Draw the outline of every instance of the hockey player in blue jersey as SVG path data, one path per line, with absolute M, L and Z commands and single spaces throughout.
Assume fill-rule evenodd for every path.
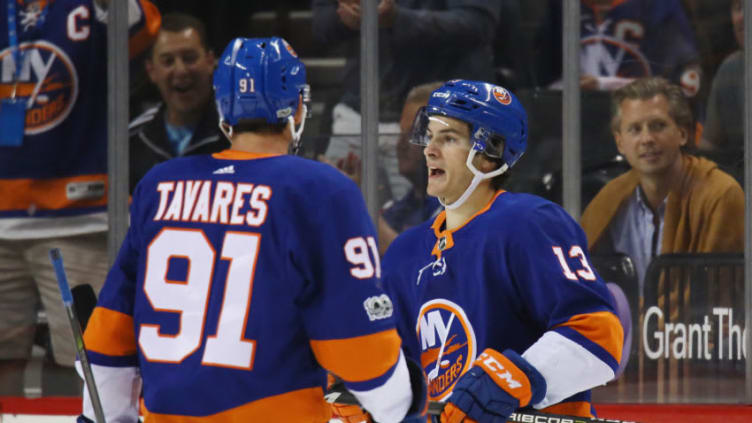
M 500 188 L 508 171 L 526 150 L 527 115 L 516 97 L 504 88 L 483 82 L 454 80 L 434 91 L 427 106 L 418 113 L 413 128 L 413 141 L 423 146 L 429 172 L 427 194 L 438 197 L 445 208 L 436 219 L 404 231 L 391 245 L 384 256 L 384 287 L 393 302 L 406 355 L 420 362 L 427 377 L 429 400 L 448 401 L 441 418 L 441 422 L 501 422 L 518 408 L 533 407 L 550 413 L 593 416 L 589 390 L 614 378 L 621 356 L 623 333 L 606 286 L 590 265 L 583 229 L 558 205 L 532 195 L 507 192 Z
M 356 184 L 328 165 L 284 154 L 298 145 L 306 113 L 303 99 L 307 91 L 304 66 L 286 40 L 274 37 L 265 39 L 236 39 L 225 49 L 214 75 L 214 86 L 221 127 L 233 148 L 212 155 L 178 158 L 156 166 L 143 178 L 134 191 L 131 212 L 131 226 L 86 329 L 85 340 L 107 421 L 137 422 L 139 394 L 143 397 L 145 423 L 186 421 L 225 422 L 326 422 L 332 413 L 323 396 L 328 371 L 337 375 L 379 422 L 395 422 L 420 409 L 425 400 L 425 387 L 419 366 L 406 364 L 392 314 L 392 303 L 376 284 L 381 273 L 374 229 Z M 95 415 L 85 392 L 83 421 Z

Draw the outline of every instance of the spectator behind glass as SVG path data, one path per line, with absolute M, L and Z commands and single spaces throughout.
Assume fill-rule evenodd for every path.
M 580 86 L 586 90 L 614 90 L 637 78 L 651 76 L 662 76 L 680 85 L 686 95 L 693 98 L 700 89 L 700 75 L 699 56 L 694 35 L 684 10 L 679 0 L 581 0 L 581 19 Z M 536 42 L 539 51 L 536 69 L 538 76 L 538 85 L 561 89 L 562 65 L 562 2 L 558 0 L 549 0 L 547 17 L 542 26 Z
M 589 204 L 583 214 L 581 222 L 593 254 L 625 253 L 633 259 L 638 274 L 641 294 L 646 269 L 653 257 L 660 254 L 675 253 L 743 252 L 744 194 L 740 186 L 731 176 L 720 170 L 714 162 L 687 153 L 693 121 L 688 101 L 679 87 L 660 77 L 639 79 L 614 92 L 612 96 L 612 129 L 619 152 L 626 158 L 632 169 L 608 183 Z
M 0 93 L 2 99 L 0 161 L 0 359 L 26 360 L 30 355 L 40 300 L 47 314 L 54 360 L 59 365 L 72 366 L 75 358 L 75 348 L 48 252 L 53 247 L 60 248 L 65 259 L 70 286 L 89 284 L 98 292 L 107 273 L 107 52 L 106 0 L 59 0 L 49 1 L 2 2 L 15 7 L 15 14 L 10 15 L 6 6 L 0 9 L 0 46 L 4 69 Z M 152 2 L 129 0 L 128 5 L 130 33 L 130 58 L 144 50 L 153 39 L 159 27 L 160 14 Z M 16 26 L 17 40 L 10 38 L 9 15 Z M 14 45 L 19 47 L 18 62 L 12 60 Z
M 381 216 L 379 220 L 379 248 L 382 255 L 394 238 L 401 232 L 408 228 L 419 224 L 436 216 L 442 209 L 436 197 L 426 195 L 428 172 L 422 148 L 410 142 L 413 122 L 420 108 L 427 104 L 432 92 L 442 86 L 443 82 L 433 82 L 417 86 L 410 90 L 404 104 L 400 121 L 400 135 L 396 147 L 399 172 L 412 183 L 410 190 L 402 197 L 389 202 L 383 207 Z
M 741 0 L 731 0 L 731 17 L 734 34 L 740 49 L 726 58 L 719 68 L 713 79 L 708 102 L 706 121 L 700 145 L 701 149 L 714 150 L 723 150 L 733 155 L 738 155 L 743 149 L 744 128 L 742 116 L 744 108 L 744 92 L 743 88 L 744 62 L 743 50 L 744 46 L 744 17 L 743 4 Z
M 421 83 L 458 78 L 492 80 L 494 76 L 494 62 L 493 43 L 502 0 L 477 1 L 471 0 L 446 1 L 442 0 L 380 0 L 378 5 L 379 21 L 379 53 L 380 119 L 379 132 L 383 134 L 398 134 L 400 113 L 403 101 L 409 89 Z M 343 84 L 344 94 L 333 110 L 332 134 L 337 135 L 360 134 L 360 69 L 359 34 L 361 14 L 359 0 L 312 0 L 313 34 L 320 43 L 333 46 L 343 42 L 349 43 Z M 399 175 L 395 147 L 395 137 L 380 137 L 381 166 L 385 169 L 394 198 L 402 197 L 409 189 L 409 182 Z M 360 135 L 351 137 L 336 136 L 331 139 L 326 154 L 329 161 L 335 162 L 351 153 L 360 154 Z
M 145 63 L 147 74 L 159 91 L 162 101 L 133 120 L 130 125 L 130 190 L 131 194 L 140 179 L 155 165 L 173 157 L 196 154 L 208 154 L 228 148 L 229 144 L 218 128 L 218 119 L 212 92 L 212 76 L 216 63 L 214 54 L 207 44 L 206 31 L 203 22 L 191 16 L 180 13 L 172 13 L 164 15 L 161 28 Z

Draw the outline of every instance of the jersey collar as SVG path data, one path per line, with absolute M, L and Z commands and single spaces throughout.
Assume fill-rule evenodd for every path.
M 247 160 L 280 156 L 284 154 L 255 153 L 242 151 L 230 149 L 227 149 L 220 152 L 212 154 L 212 157 L 216 159 L 227 160 Z
M 453 233 L 461 229 L 476 217 L 488 211 L 498 196 L 507 191 L 503 190 L 498 190 L 488 203 L 488 204 L 474 214 L 466 221 L 461 225 L 451 230 L 445 230 L 446 210 L 441 211 L 437 216 L 431 226 L 433 230 L 436 240 L 431 254 L 440 260 L 442 252 L 447 250 L 454 246 Z

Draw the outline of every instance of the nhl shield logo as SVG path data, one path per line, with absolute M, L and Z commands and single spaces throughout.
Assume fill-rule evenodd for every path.
M 421 349 L 421 365 L 427 377 L 429 400 L 439 401 L 448 397 L 460 376 L 469 369 L 476 357 L 476 341 L 473 328 L 463 309 L 456 304 L 446 299 L 434 299 L 424 304 L 420 309 L 416 329 Z

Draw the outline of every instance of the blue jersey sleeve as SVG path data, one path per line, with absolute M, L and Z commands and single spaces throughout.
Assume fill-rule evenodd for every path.
M 139 260 L 138 231 L 141 215 L 137 207 L 140 203 L 140 190 L 136 189 L 130 209 L 132 222 L 113 265 L 108 273 L 106 281 L 99 295 L 97 306 L 93 312 L 86 329 L 84 339 L 91 363 L 105 366 L 135 366 L 137 362 L 137 348 L 133 316 Z
M 621 357 L 621 327 L 615 315 L 611 297 L 605 284 L 590 263 L 590 258 L 584 233 L 577 223 L 561 208 L 553 204 L 548 204 L 535 209 L 530 218 L 522 220 L 516 227 L 515 245 L 509 246 L 509 265 L 530 312 L 541 327 L 555 331 L 583 346 L 615 370 Z
M 408 358 L 420 363 L 420 350 L 416 333 L 414 317 L 418 315 L 419 309 L 417 295 L 414 285 L 413 274 L 412 270 L 403 266 L 405 254 L 406 237 L 404 233 L 394 240 L 385 253 L 383 260 L 383 269 L 382 284 L 383 288 L 393 303 L 395 318 L 395 324 L 402 341 L 402 348 Z
M 299 246 L 293 254 L 294 271 L 301 273 L 307 284 L 299 298 L 306 328 L 316 358 L 322 366 L 348 381 L 368 381 L 385 374 L 398 362 L 400 339 L 394 327 L 393 311 L 391 301 L 377 285 L 381 269 L 374 229 L 359 190 L 349 181 L 343 181 L 330 195 L 322 194 L 319 208 L 308 210 L 308 220 L 292 235 L 299 238 Z M 365 362 L 361 358 L 366 356 L 374 358 Z M 317 230 L 304 229 L 313 227 Z
M 546 379 L 547 393 L 537 408 L 547 407 L 575 394 L 606 382 L 613 378 L 618 368 L 623 346 L 623 330 L 614 310 L 608 288 L 591 266 L 584 233 L 577 223 L 560 207 L 550 203 L 535 208 L 515 226 L 516 236 L 510 237 L 514 244 L 507 246 L 509 264 L 523 301 L 532 317 L 546 332 L 522 354 Z

